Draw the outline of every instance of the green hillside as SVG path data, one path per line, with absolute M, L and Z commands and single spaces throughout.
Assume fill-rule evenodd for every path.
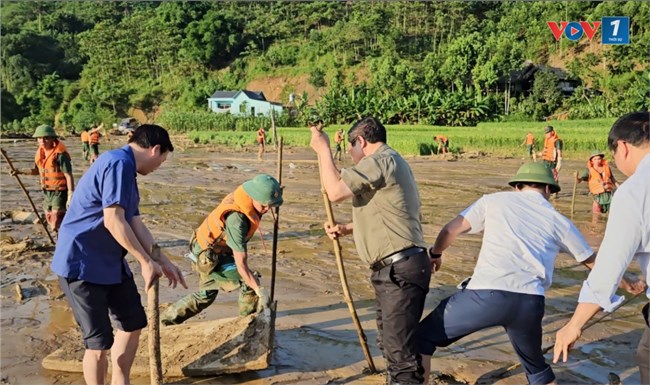
M 275 79 L 304 79 L 279 84 L 274 100 L 286 102 L 289 93 L 297 93 L 291 114 L 280 118 L 283 126 L 301 125 L 310 113 L 318 113 L 330 123 L 344 124 L 371 113 L 388 124 L 414 124 L 464 126 L 486 121 L 539 120 L 550 117 L 576 119 L 609 118 L 650 106 L 650 82 L 647 55 L 650 50 L 650 3 L 642 1 L 612 2 L 363 2 L 30 2 L 4 1 L 0 4 L 2 15 L 2 130 L 30 130 L 39 123 L 50 123 L 67 130 L 78 129 L 100 121 L 111 123 L 138 108 L 150 119 L 165 121 L 165 116 L 206 112 L 206 98 L 216 90 L 236 90 Z M 591 42 L 585 37 L 574 43 L 565 37 L 556 42 L 546 21 L 600 21 L 602 16 L 630 16 L 630 45 L 600 45 L 600 29 Z M 571 81 L 577 89 L 570 95 L 563 95 L 560 81 Z M 303 93 L 295 84 L 301 84 L 312 91 Z M 536 70 L 529 78 L 525 74 L 530 67 Z

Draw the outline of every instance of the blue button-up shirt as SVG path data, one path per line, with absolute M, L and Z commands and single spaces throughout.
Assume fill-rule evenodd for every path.
M 131 276 L 132 274 L 124 258 L 126 251 L 113 237 L 104 225 L 103 209 L 113 205 L 119 205 L 124 209 L 126 221 L 130 223 L 133 217 L 139 215 L 139 194 L 137 185 L 135 157 L 131 148 L 127 145 L 121 148 L 106 152 L 96 160 L 79 181 L 68 210 L 60 227 L 57 243 L 51 267 L 56 274 L 65 278 L 78 279 L 97 284 L 116 284 L 121 282 L 123 273 Z

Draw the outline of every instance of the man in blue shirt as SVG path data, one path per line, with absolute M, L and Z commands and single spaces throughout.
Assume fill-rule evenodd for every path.
M 139 196 L 136 174 L 146 175 L 156 170 L 166 159 L 173 147 L 166 129 L 155 125 L 143 125 L 136 130 L 126 146 L 108 152 L 97 159 L 82 177 L 60 229 L 51 269 L 59 276 L 60 284 L 70 304 L 76 320 L 81 329 L 86 350 L 83 360 L 84 378 L 87 384 L 104 384 L 108 368 L 107 353 L 111 349 L 112 367 L 112 384 L 128 384 L 130 372 L 138 345 L 140 332 L 148 323 L 132 273 L 124 257 L 129 253 L 139 262 L 146 290 L 164 273 L 173 289 L 178 283 L 187 288 L 181 272 L 159 249 L 152 236 L 140 217 L 139 208 Z M 113 337 L 111 316 L 119 329 Z

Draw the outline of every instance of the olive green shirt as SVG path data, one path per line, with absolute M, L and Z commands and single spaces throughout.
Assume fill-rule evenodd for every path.
M 415 180 L 409 164 L 395 151 L 384 143 L 375 153 L 365 157 L 354 167 L 342 170 L 341 178 L 354 194 L 352 201 L 353 213 L 354 238 L 357 250 L 362 260 L 370 264 L 394 253 L 413 246 L 425 246 L 420 218 L 420 199 Z
M 226 243 L 233 251 L 240 252 L 247 252 L 247 241 L 246 236 L 250 228 L 250 223 L 248 219 L 244 214 L 237 212 L 227 214 L 225 223 Z

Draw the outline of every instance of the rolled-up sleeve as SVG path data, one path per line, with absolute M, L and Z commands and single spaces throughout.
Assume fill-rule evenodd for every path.
M 629 196 L 627 189 L 620 188 L 612 203 L 604 238 L 597 255 L 594 267 L 582 287 L 579 298 L 579 303 L 590 303 L 597 304 L 607 312 L 611 312 L 622 302 L 623 298 L 615 294 L 623 275 L 640 248 L 644 231 L 642 213 L 634 196 Z

